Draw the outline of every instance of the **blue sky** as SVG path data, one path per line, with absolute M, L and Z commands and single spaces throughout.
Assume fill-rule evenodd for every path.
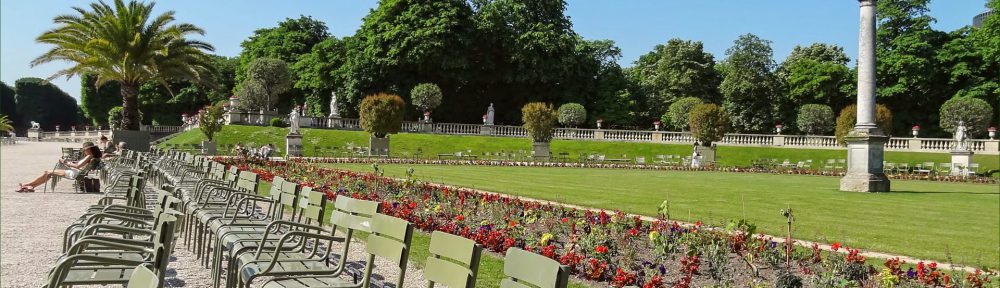
M 795 46 L 821 42 L 841 45 L 852 59 L 857 53 L 858 4 L 855 0 L 648 0 L 569 0 L 567 13 L 571 18 L 576 32 L 588 39 L 612 39 L 621 49 L 624 57 L 618 62 L 627 67 L 641 55 L 671 38 L 679 38 L 703 41 L 707 50 L 715 55 L 717 61 L 722 60 L 725 51 L 740 34 L 753 33 L 772 41 L 776 59 L 779 63 Z M 216 54 L 235 57 L 240 51 L 239 44 L 259 28 L 274 26 L 284 18 L 308 15 L 325 22 L 333 35 L 340 37 L 353 34 L 361 24 L 361 20 L 376 4 L 376 0 L 298 0 L 294 1 L 260 0 L 160 0 L 156 6 L 159 11 L 174 10 L 179 21 L 195 24 L 208 31 L 204 39 L 216 47 Z M 17 79 L 30 76 L 45 78 L 67 64 L 53 63 L 31 68 L 28 63 L 48 48 L 34 42 L 35 37 L 53 26 L 51 19 L 55 16 L 72 12 L 71 6 L 86 6 L 90 1 L 50 0 L 1 0 L 0 5 L 0 79 L 10 85 Z M 973 17 L 984 10 L 984 0 L 931 0 L 930 14 L 939 20 L 933 26 L 937 30 L 951 31 L 971 23 Z M 52 82 L 74 97 L 80 97 L 79 79 L 58 78 Z

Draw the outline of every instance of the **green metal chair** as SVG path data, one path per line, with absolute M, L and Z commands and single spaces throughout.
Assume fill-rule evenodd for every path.
M 529 288 L 533 287 L 542 288 L 566 288 L 568 284 L 569 268 L 552 259 L 517 248 L 508 248 L 504 262 L 504 271 L 505 279 L 501 280 L 500 288 Z
M 174 225 L 177 219 L 172 215 L 165 215 L 153 248 L 108 242 L 101 245 L 111 246 L 124 250 L 149 253 L 151 256 L 147 259 L 137 261 L 133 260 L 113 258 L 82 254 L 66 257 L 60 260 L 49 274 L 47 287 L 54 288 L 69 285 L 126 285 L 137 266 L 148 264 L 153 266 L 152 272 L 156 275 L 157 281 L 162 284 L 170 257 L 171 248 L 173 244 L 173 235 L 169 232 L 174 230 Z
M 428 280 L 428 288 L 434 288 L 435 283 L 454 288 L 475 288 L 479 263 L 483 247 L 470 239 L 438 231 L 434 231 L 431 235 L 429 250 L 431 255 L 427 259 L 423 272 L 424 278 Z
M 280 238 L 277 245 L 270 249 L 260 246 L 255 253 L 246 253 L 236 258 L 234 267 L 239 269 L 230 269 L 232 278 L 227 283 L 228 287 L 244 286 L 249 287 L 253 280 L 260 276 L 281 277 L 304 275 L 328 275 L 334 277 L 338 276 L 345 271 L 348 252 L 355 232 L 371 233 L 374 214 L 378 214 L 379 202 L 355 199 L 344 196 L 338 196 L 334 204 L 334 209 L 331 213 L 331 228 L 325 229 L 319 233 L 304 231 L 292 231 L 285 233 L 270 233 L 261 239 L 261 244 L 270 239 Z M 308 250 L 300 251 L 285 251 L 279 247 L 286 247 L 285 243 L 291 241 L 306 241 L 311 240 L 315 243 L 325 242 L 325 245 L 315 246 Z M 333 242 L 343 243 L 338 263 L 332 270 L 329 266 L 330 253 L 333 249 Z M 338 230 L 343 232 L 344 237 L 337 237 Z
M 135 268 L 130 277 L 126 288 L 141 288 L 162 287 L 162 282 L 155 273 L 144 265 L 142 265 Z
M 403 287 L 403 285 L 413 232 L 412 224 L 402 219 L 382 214 L 374 214 L 371 219 L 371 231 L 366 240 L 366 251 L 368 255 L 362 280 L 360 285 L 332 276 L 313 276 L 281 277 L 273 279 L 263 285 L 264 288 L 313 287 L 356 287 L 367 288 L 371 287 L 372 274 L 376 257 L 381 258 L 395 265 L 399 270 L 394 287 Z

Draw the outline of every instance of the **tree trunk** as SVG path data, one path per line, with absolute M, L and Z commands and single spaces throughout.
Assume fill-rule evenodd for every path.
M 123 114 L 122 127 L 119 129 L 136 131 L 140 130 L 140 125 L 139 112 L 137 99 L 138 97 L 138 89 L 137 85 L 133 84 L 122 83 L 121 86 L 120 91 L 123 98 Z

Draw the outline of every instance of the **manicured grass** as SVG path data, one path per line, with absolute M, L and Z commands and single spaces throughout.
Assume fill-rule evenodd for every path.
M 524 151 L 530 154 L 531 144 L 530 139 L 502 137 L 441 135 L 401 133 L 391 136 L 391 151 L 394 157 L 408 157 L 421 148 L 423 158 L 436 159 L 438 154 L 449 154 L 459 151 L 471 150 L 476 154 L 487 152 L 493 153 L 503 151 Z M 552 153 L 556 155 L 561 152 L 569 153 L 571 159 L 577 159 L 582 153 L 604 153 L 610 158 L 645 156 L 648 161 L 653 161 L 656 154 L 686 156 L 691 154 L 691 145 L 571 140 L 554 140 L 551 146 Z M 820 162 L 830 159 L 846 159 L 846 150 L 803 149 L 719 146 L 717 160 L 721 166 L 749 166 L 751 161 L 763 158 L 788 159 L 794 162 L 809 159 L 814 161 L 814 168 L 821 168 Z M 287 128 L 228 125 L 221 131 L 215 138 L 219 145 L 241 143 L 258 147 L 262 144 L 272 143 L 283 152 Z M 304 137 L 303 143 L 306 156 L 315 156 L 315 147 L 346 147 L 349 143 L 354 146 L 368 146 L 368 136 L 365 132 L 313 129 L 300 129 Z M 918 163 L 927 162 L 945 163 L 950 161 L 950 154 L 942 153 L 886 152 L 886 162 L 908 163 L 912 166 Z M 205 138 L 199 130 L 185 132 L 161 144 L 160 147 L 170 144 L 198 144 Z M 1000 168 L 1000 158 L 996 155 L 975 155 L 973 161 L 980 163 L 982 171 Z
M 839 177 L 710 172 L 688 172 L 609 169 L 473 166 L 408 165 L 381 165 L 389 176 L 402 176 L 407 168 L 414 167 L 418 178 L 429 181 L 604 209 L 616 209 L 643 215 L 655 215 L 657 207 L 663 200 L 669 199 L 672 218 L 686 221 L 702 221 L 715 224 L 732 219 L 745 218 L 757 224 L 763 232 L 773 235 L 785 235 L 785 218 L 778 214 L 780 209 L 791 207 L 795 215 L 794 238 L 832 243 L 837 242 L 867 250 L 899 254 L 925 259 L 997 268 L 1000 258 L 1000 192 L 997 185 L 911 181 L 893 181 L 891 193 L 854 193 L 838 191 Z M 370 172 L 371 165 L 355 164 L 330 164 L 331 167 Z

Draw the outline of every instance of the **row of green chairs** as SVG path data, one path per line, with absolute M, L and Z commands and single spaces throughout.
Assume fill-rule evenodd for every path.
M 261 287 L 369 287 L 375 258 L 386 260 L 398 266 L 399 272 L 395 287 L 402 287 L 414 227 L 407 221 L 379 213 L 379 203 L 339 195 L 328 213 L 324 194 L 275 176 L 266 197 L 254 197 L 260 179 L 248 171 L 226 170 L 218 162 L 194 160 L 185 171 L 174 170 L 165 172 L 174 175 L 163 179 L 181 179 L 180 175 L 205 175 L 204 179 L 190 178 L 170 184 L 177 187 L 185 216 L 181 224 L 185 241 L 206 266 L 212 268 L 213 286 L 219 287 L 223 278 L 227 287 L 247 287 L 262 277 L 268 278 Z M 424 273 L 431 284 L 438 283 L 450 287 L 474 287 L 481 249 L 473 240 L 435 231 L 431 236 L 430 253 Z M 501 287 L 528 287 L 523 282 L 538 287 L 566 287 L 568 269 L 551 259 L 514 248 L 509 251 L 505 270 L 508 277 Z M 355 241 L 364 242 L 368 256 L 360 283 L 345 282 L 339 276 L 351 274 L 347 264 L 349 247 Z M 322 217 L 329 214 L 328 224 Z M 337 258 L 330 254 L 337 250 Z

